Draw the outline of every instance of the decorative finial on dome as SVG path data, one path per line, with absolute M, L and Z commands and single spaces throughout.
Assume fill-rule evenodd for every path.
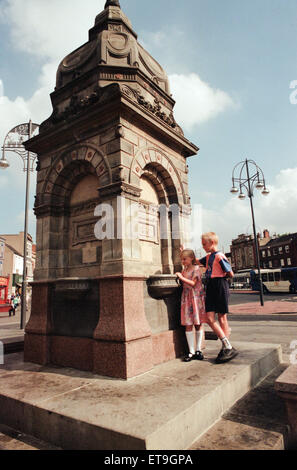
M 107 0 L 105 5 L 105 9 L 111 6 L 115 6 L 120 8 L 120 5 L 119 0 Z

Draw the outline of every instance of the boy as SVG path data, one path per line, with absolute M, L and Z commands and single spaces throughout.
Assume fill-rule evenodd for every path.
M 227 319 L 229 294 L 229 287 L 227 278 L 234 276 L 232 269 L 225 255 L 218 251 L 218 236 L 213 232 L 202 234 L 202 245 L 207 254 L 205 258 L 200 259 L 199 263 L 206 267 L 206 311 L 208 323 L 212 329 L 216 334 L 222 343 L 222 349 L 216 359 L 216 363 L 224 363 L 236 357 L 239 353 L 232 346 L 228 338 L 230 332 Z M 219 325 L 215 320 L 215 313 L 218 313 Z

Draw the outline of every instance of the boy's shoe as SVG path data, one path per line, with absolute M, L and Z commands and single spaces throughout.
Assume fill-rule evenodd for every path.
M 196 351 L 195 356 L 194 354 L 194 359 L 196 360 L 200 360 L 200 361 L 204 360 L 204 357 L 201 351 Z
M 193 360 L 194 358 L 195 360 L 195 354 L 188 353 L 184 358 L 183 361 L 185 362 L 189 362 Z
M 216 359 L 216 363 L 224 363 L 229 361 L 236 357 L 239 354 L 238 351 L 234 348 L 230 349 L 222 349 L 218 355 Z
M 216 360 L 220 359 L 221 357 L 224 353 L 225 348 L 222 348 L 217 357 Z

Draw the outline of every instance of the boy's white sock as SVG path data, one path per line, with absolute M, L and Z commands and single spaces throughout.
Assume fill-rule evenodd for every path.
M 223 348 L 231 350 L 232 348 L 232 346 L 228 339 L 225 337 L 221 339 L 223 346 Z
M 196 351 L 202 351 L 202 344 L 204 335 L 204 331 L 202 330 L 200 331 L 196 331 Z
M 194 355 L 195 353 L 194 337 L 194 333 L 193 331 L 189 332 L 186 331 L 186 336 L 189 349 L 189 352 Z

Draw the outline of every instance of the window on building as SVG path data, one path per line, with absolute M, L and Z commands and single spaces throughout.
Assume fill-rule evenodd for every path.
M 265 258 L 266 257 L 266 253 L 263 249 L 262 253 L 262 257 Z
M 268 251 L 267 254 L 268 252 L 268 257 L 272 256 L 271 255 L 271 251 L 269 249 Z
M 269 268 L 272 268 L 272 261 L 269 261 Z
M 291 266 L 292 262 L 291 263 L 291 258 L 287 258 L 287 265 L 290 266 Z
M 285 266 L 285 262 L 284 259 L 282 259 L 280 260 L 281 266 Z
M 273 248 L 273 255 L 277 255 L 277 249 L 275 248 Z
M 289 253 L 290 251 L 290 247 L 291 246 L 287 245 L 285 247 L 285 253 Z
M 279 254 L 282 254 L 283 252 L 283 247 L 281 246 L 278 248 Z

